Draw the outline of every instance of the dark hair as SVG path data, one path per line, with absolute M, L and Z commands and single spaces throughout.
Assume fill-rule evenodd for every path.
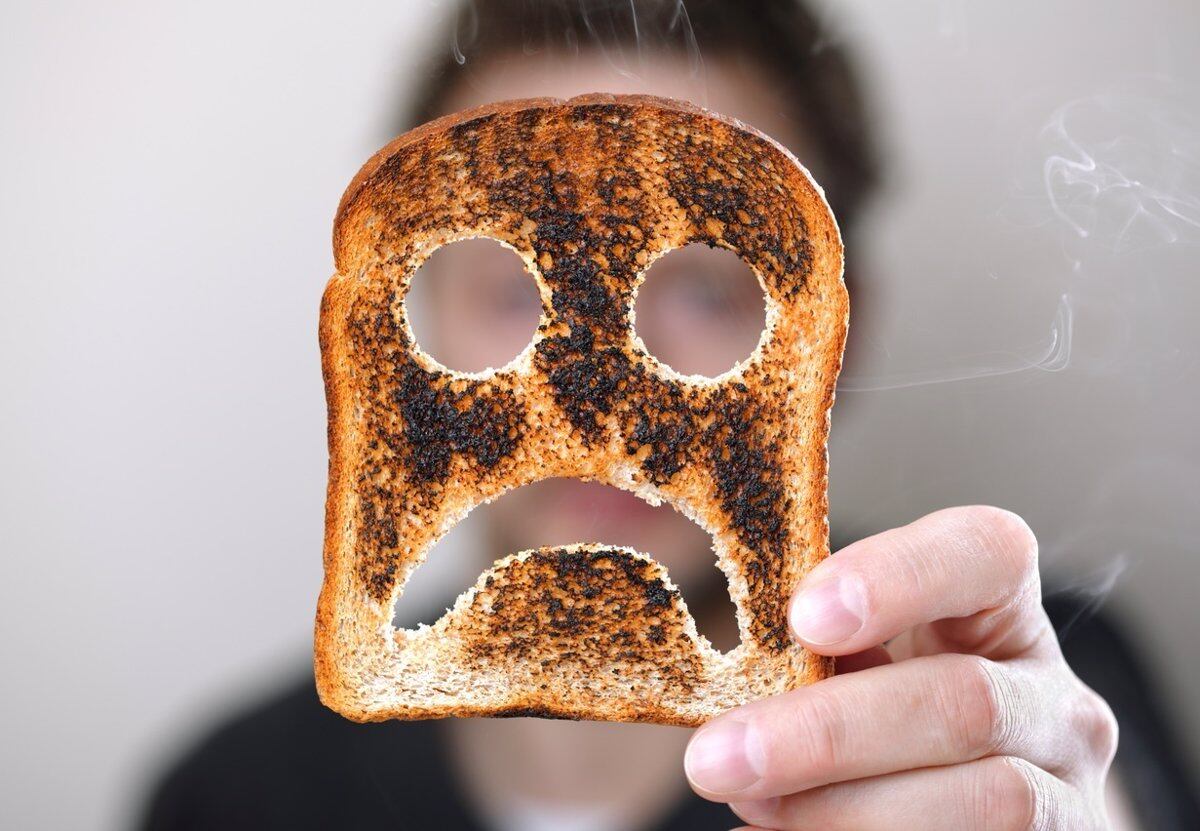
M 699 64 L 707 56 L 729 57 L 755 64 L 777 85 L 792 117 L 804 116 L 805 133 L 822 163 L 821 182 L 844 230 L 849 228 L 878 179 L 878 159 L 861 87 L 844 47 L 827 39 L 824 28 L 802 0 L 614 0 L 461 0 L 456 12 L 448 17 L 446 38 L 435 42 L 446 45 L 429 59 L 429 68 L 398 128 L 404 130 L 443 114 L 448 94 L 470 78 L 474 68 L 518 54 L 568 54 L 597 48 L 621 59 L 627 54 L 677 54 Z

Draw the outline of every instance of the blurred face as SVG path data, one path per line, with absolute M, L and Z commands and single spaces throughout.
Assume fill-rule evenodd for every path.
M 628 545 L 659 560 L 680 587 L 702 630 L 722 649 L 737 645 L 724 579 L 715 568 L 709 535 L 667 506 L 653 508 L 631 494 L 599 484 L 567 480 L 549 480 L 508 493 L 487 509 L 492 547 L 487 560 L 524 548 L 582 542 Z M 535 284 L 517 254 L 492 240 L 469 240 L 446 246 L 435 253 L 416 276 L 408 302 L 418 341 L 443 364 L 461 371 L 479 371 L 507 363 L 531 342 L 543 305 Z M 667 253 L 649 267 L 635 302 L 635 329 L 651 354 L 681 373 L 716 376 L 752 354 L 764 326 L 764 298 L 756 276 L 734 253 L 697 244 Z M 670 62 L 647 65 L 636 79 L 617 74 L 602 57 L 584 54 L 551 72 L 543 62 L 514 60 L 477 70 L 481 83 L 454 92 L 443 107 L 447 113 L 495 100 L 547 95 L 561 98 L 592 91 L 650 93 L 690 99 L 759 127 L 804 157 L 797 126 L 783 115 L 766 79 L 756 71 L 709 59 L 703 88 L 688 76 L 686 64 Z

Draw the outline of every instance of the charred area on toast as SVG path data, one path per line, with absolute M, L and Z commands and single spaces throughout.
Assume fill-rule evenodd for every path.
M 606 103 L 491 114 L 460 123 L 385 160 L 362 190 L 371 192 L 371 222 L 383 231 L 375 256 L 382 265 L 359 293 L 349 322 L 358 381 L 365 388 L 363 422 L 371 454 L 358 469 L 358 574 L 376 600 L 385 601 L 393 587 L 404 544 L 393 517 L 415 511 L 434 518 L 449 478 L 503 476 L 512 457 L 535 432 L 512 375 L 500 372 L 483 382 L 428 370 L 416 362 L 400 320 L 402 273 L 415 268 L 412 239 L 458 228 L 478 228 L 532 254 L 549 291 L 549 323 L 542 325 L 532 360 L 536 377 L 585 447 L 603 447 L 615 434 L 645 480 L 667 489 L 684 469 L 703 471 L 732 531 L 751 554 L 744 562 L 754 639 L 774 650 L 788 647 L 780 579 L 789 547 L 789 505 L 781 457 L 782 428 L 771 416 L 781 372 L 759 374 L 755 390 L 735 382 L 699 387 L 658 375 L 631 346 L 629 318 L 636 279 L 682 222 L 688 240 L 731 248 L 754 266 L 774 293 L 790 297 L 805 290 L 812 265 L 812 247 L 800 208 L 778 196 L 783 182 L 778 153 L 761 138 L 705 116 L 673 111 L 640 112 L 636 105 Z M 585 612 L 551 608 L 553 591 L 538 619 L 551 632 L 571 632 Z M 583 588 L 596 585 L 585 566 L 556 578 Z M 627 637 L 671 638 L 664 624 L 656 623 Z M 636 579 L 621 565 L 622 585 L 636 588 Z M 605 637 L 626 637 L 618 627 Z
M 516 706 L 488 712 L 488 717 L 497 718 L 535 718 L 555 720 L 576 720 L 573 716 L 566 715 L 559 711 L 552 710 L 544 706 Z
M 477 629 L 467 638 L 473 659 L 510 666 L 512 659 L 532 660 L 550 650 L 555 657 L 539 659 L 543 670 L 562 663 L 596 666 L 622 661 L 621 681 L 637 681 L 660 675 L 686 691 L 698 682 L 702 666 L 685 629 L 687 618 L 678 591 L 666 585 L 660 566 L 619 549 L 582 549 L 542 548 L 497 567 L 472 598 L 472 609 L 482 612 L 452 624 Z
M 417 363 L 410 350 L 407 335 L 397 321 L 399 295 L 394 291 L 377 293 L 373 302 L 361 303 L 350 316 L 350 333 L 360 360 L 359 375 L 370 395 L 365 398 L 364 411 L 370 455 L 358 472 L 359 510 L 359 575 L 375 599 L 382 602 L 393 589 L 401 541 L 395 519 L 407 511 L 400 494 L 417 501 L 427 510 L 436 508 L 440 488 L 451 475 L 454 458 L 462 457 L 479 477 L 496 469 L 511 455 L 527 429 L 525 407 L 500 380 L 455 379 L 448 374 L 428 370 Z
M 390 434 L 387 439 L 393 450 L 406 458 L 410 483 L 418 485 L 443 482 L 449 476 L 451 460 L 456 455 L 467 455 L 480 471 L 490 471 L 513 452 L 525 428 L 522 408 L 511 391 L 474 380 L 457 390 L 450 384 L 436 384 L 438 376 L 410 363 L 400 371 L 395 388 L 391 396 L 405 424 L 403 434 Z

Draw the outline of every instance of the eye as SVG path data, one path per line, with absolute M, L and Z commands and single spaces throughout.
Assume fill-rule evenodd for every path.
M 475 373 L 506 365 L 530 343 L 539 323 L 542 307 L 536 283 L 517 253 L 494 239 L 472 238 L 451 243 L 436 250 L 413 275 L 405 302 L 406 313 L 421 348 L 446 367 L 457 371 Z
M 638 291 L 635 303 L 635 330 L 648 351 L 662 363 L 679 373 L 715 377 L 749 357 L 757 346 L 765 325 L 765 298 L 757 277 L 747 264 L 731 251 L 696 243 L 666 253 L 650 266 Z

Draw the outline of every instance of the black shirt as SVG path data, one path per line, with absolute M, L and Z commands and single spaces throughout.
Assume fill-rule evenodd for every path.
M 486 826 L 473 814 L 456 781 L 444 741 L 445 721 L 424 721 L 354 724 L 320 705 L 311 679 L 306 678 L 278 696 L 217 730 L 164 779 L 151 803 L 143 827 L 157 831 L 269 829 L 332 829 L 486 831 Z M 726 807 L 692 797 L 678 805 L 661 830 L 729 831 L 735 817 Z
M 140 827 L 146 831 L 317 829 L 443 829 L 447 831 L 487 831 L 461 792 L 447 753 L 443 722 L 392 722 L 362 725 L 347 721 L 319 704 L 310 675 L 214 731 L 186 754 L 158 783 L 146 806 Z M 1151 685 L 1135 653 L 1101 615 L 1092 614 L 1077 598 L 1059 596 L 1046 602 L 1069 661 L 1079 676 L 1109 701 L 1121 725 L 1121 745 L 1116 762 L 1144 828 L 1166 831 L 1200 828 L 1200 813 L 1169 730 L 1165 730 Z M 726 806 L 707 802 L 689 794 L 654 831 L 726 831 L 739 823 Z

